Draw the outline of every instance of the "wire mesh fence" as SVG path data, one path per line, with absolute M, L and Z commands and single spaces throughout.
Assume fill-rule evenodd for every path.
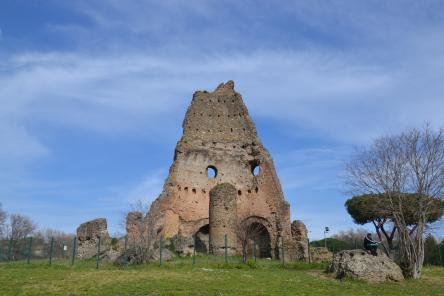
M 264 260 L 283 265 L 290 263 L 285 261 L 285 249 L 282 241 L 275 247 L 279 249 L 279 256 L 273 260 L 269 257 L 262 256 L 259 244 L 253 240 L 245 251 L 245 257 L 231 251 L 235 249 L 229 239 L 225 239 L 225 243 L 216 255 L 212 255 L 208 247 L 208 242 L 203 242 L 194 237 L 186 252 L 178 252 L 170 240 L 166 240 L 162 237 L 154 245 L 158 247 L 146 249 L 140 248 L 125 237 L 119 240 L 117 244 L 111 245 L 98 237 L 94 246 L 93 255 L 85 259 L 79 259 L 78 241 L 76 237 L 68 238 L 54 238 L 28 237 L 21 239 L 0 239 L 0 264 L 5 264 L 17 262 L 30 264 L 37 263 L 44 263 L 50 265 L 64 265 L 71 266 L 80 265 L 100 269 L 103 262 L 111 262 L 124 268 L 134 263 L 132 256 L 145 252 L 145 263 L 170 268 L 188 266 L 203 268 L 216 268 L 253 264 L 257 261 Z M 426 253 L 426 265 L 444 266 L 444 249 L 440 243 L 433 252 Z M 106 255 L 112 247 L 116 255 L 111 261 Z
M 25 262 L 30 263 L 34 261 L 40 262 L 46 260 L 51 264 L 55 261 L 68 260 L 70 256 L 69 248 L 66 240 L 63 239 L 57 240 L 51 237 L 48 241 L 42 238 L 30 237 L 20 239 L 4 239 L 0 240 L 0 262 Z

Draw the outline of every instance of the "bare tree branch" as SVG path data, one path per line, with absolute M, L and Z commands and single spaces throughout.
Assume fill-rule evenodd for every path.
M 398 135 L 380 138 L 374 141 L 373 145 L 369 148 L 356 153 L 354 157 L 347 165 L 347 184 L 351 192 L 358 194 L 367 193 L 372 194 L 383 193 L 387 198 L 385 202 L 374 205 L 391 211 L 395 227 L 391 235 L 389 236 L 381 229 L 386 237 L 394 237 L 394 231 L 398 232 L 403 269 L 408 277 L 418 278 L 421 274 L 424 257 L 424 234 L 428 223 L 433 215 L 443 215 L 436 209 L 437 201 L 444 199 L 444 133 L 442 129 L 435 131 L 427 125 L 422 129 L 412 129 Z M 410 211 L 413 202 L 415 212 Z M 382 226 L 375 224 L 377 230 Z

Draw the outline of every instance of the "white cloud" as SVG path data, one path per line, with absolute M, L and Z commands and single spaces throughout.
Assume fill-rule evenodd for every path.
M 3 155 L 41 156 L 47 153 L 45 146 L 32 131 L 35 122 L 43 122 L 51 125 L 68 126 L 113 136 L 128 134 L 162 137 L 168 136 L 182 120 L 184 111 L 191 98 L 192 92 L 197 88 L 210 90 L 223 80 L 234 79 L 253 116 L 263 117 L 283 122 L 291 128 L 300 127 L 327 138 L 348 143 L 362 143 L 379 134 L 394 131 L 405 126 L 419 125 L 426 121 L 436 125 L 444 125 L 444 119 L 440 114 L 444 107 L 444 86 L 437 81 L 444 75 L 444 54 L 435 54 L 435 63 L 423 68 L 421 60 L 427 61 L 426 52 L 410 64 L 399 67 L 369 64 L 365 62 L 350 64 L 348 55 L 330 54 L 320 51 L 288 51 L 258 51 L 247 54 L 203 55 L 182 56 L 129 54 L 125 57 L 108 54 L 100 56 L 82 54 L 36 53 L 18 54 L 2 62 L 5 75 L 0 73 L 0 122 L 3 127 L 0 137 L 0 141 L 6 143 L 1 151 Z
M 295 190 L 296 191 L 305 188 L 316 188 L 316 190 L 321 190 L 340 191 L 342 187 L 342 175 L 344 170 L 345 162 L 350 154 L 350 149 L 346 147 L 331 147 L 327 148 L 309 148 L 294 150 L 287 153 L 275 155 L 275 159 L 277 163 L 281 168 L 278 172 L 285 191 Z

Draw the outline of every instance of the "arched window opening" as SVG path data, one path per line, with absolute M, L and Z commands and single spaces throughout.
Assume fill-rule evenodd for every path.
M 207 175 L 208 179 L 212 179 L 216 178 L 217 174 L 217 170 L 215 166 L 208 166 L 206 170 L 207 171 Z
M 250 163 L 251 167 L 251 174 L 252 172 L 253 176 L 257 176 L 259 175 L 261 170 L 260 167 L 259 162 L 256 160 L 255 160 Z

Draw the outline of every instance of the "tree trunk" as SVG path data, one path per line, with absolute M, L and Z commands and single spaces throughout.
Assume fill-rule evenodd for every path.
M 406 278 L 410 278 L 417 279 L 421 277 L 423 264 L 424 260 L 424 238 L 423 240 L 424 227 L 422 223 L 419 223 L 414 231 L 412 231 L 406 227 L 399 227 L 400 251 L 402 256 L 401 262 L 401 266 L 403 273 Z

